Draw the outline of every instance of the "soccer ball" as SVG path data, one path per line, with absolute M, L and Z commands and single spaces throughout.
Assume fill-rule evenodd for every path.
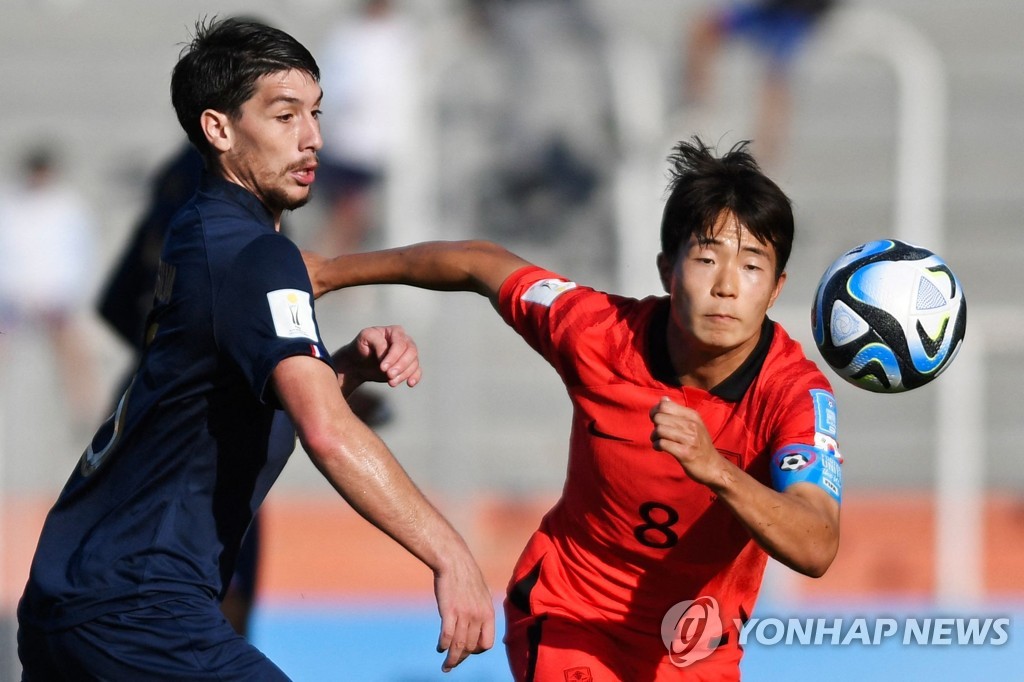
M 811 315 L 813 337 L 822 357 L 842 378 L 861 388 L 878 393 L 896 393 L 914 389 L 931 382 L 952 362 L 964 339 L 966 324 L 966 302 L 959 280 L 943 260 L 927 249 L 891 239 L 884 239 L 860 245 L 840 256 L 824 273 L 817 288 Z

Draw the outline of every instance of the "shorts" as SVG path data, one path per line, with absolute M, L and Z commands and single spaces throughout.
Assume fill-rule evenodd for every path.
M 646 682 L 727 682 L 740 679 L 739 668 L 740 651 L 734 648 L 719 650 L 710 658 L 685 667 L 678 667 L 672 663 L 656 632 L 647 637 L 622 628 L 620 623 L 590 623 L 577 621 L 555 615 L 529 616 L 506 601 L 506 633 L 504 641 L 514 682 L 617 682 L 629 680 L 642 680 Z
M 136 610 L 107 614 L 67 629 L 47 632 L 22 623 L 18 633 L 18 654 L 23 667 L 22 682 L 89 682 L 95 680 L 130 680 L 137 682 L 176 680 L 231 682 L 287 682 L 289 678 L 261 652 L 233 630 L 214 601 L 204 602 L 193 599 L 176 599 Z

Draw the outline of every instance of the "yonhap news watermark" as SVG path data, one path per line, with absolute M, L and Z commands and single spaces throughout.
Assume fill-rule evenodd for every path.
M 894 640 L 906 645 L 1001 646 L 1009 641 L 1010 617 L 951 617 L 929 616 L 900 618 L 880 617 L 874 618 L 860 617 L 752 618 L 740 627 L 738 640 L 741 646 L 753 642 L 767 647 L 782 644 L 849 646 L 854 645 L 877 646 Z
M 894 643 L 907 646 L 960 647 L 964 646 L 999 647 L 1009 643 L 1012 620 L 1009 616 L 976 615 L 879 616 L 875 617 L 849 616 L 752 617 L 745 621 L 741 619 L 725 619 L 720 615 L 718 601 L 708 595 L 675 604 L 664 616 L 661 629 L 662 638 L 672 663 L 679 667 L 684 667 L 708 656 L 730 636 L 735 637 L 740 646 L 862 646 L 871 647 Z

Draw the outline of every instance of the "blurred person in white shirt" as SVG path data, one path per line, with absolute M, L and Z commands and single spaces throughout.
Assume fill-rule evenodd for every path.
M 341 20 L 329 33 L 322 51 L 323 114 L 324 146 L 320 153 L 319 181 L 330 206 L 323 241 L 335 252 L 352 252 L 362 247 L 379 212 L 377 199 L 397 150 L 405 143 L 416 98 L 416 85 L 419 56 L 419 34 L 410 17 L 391 0 L 364 0 L 358 12 Z
M 57 362 L 57 370 L 66 392 L 66 399 L 75 428 L 88 426 L 97 409 L 92 352 L 88 335 L 81 328 L 80 313 L 90 308 L 88 298 L 92 295 L 91 276 L 97 250 L 96 229 L 89 208 L 78 190 L 60 177 L 56 152 L 44 146 L 27 151 L 21 162 L 19 179 L 0 190 L 0 329 L 5 333 L 37 328 L 50 339 Z

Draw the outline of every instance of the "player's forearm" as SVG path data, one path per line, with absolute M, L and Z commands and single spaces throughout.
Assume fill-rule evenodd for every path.
M 367 427 L 359 422 L 349 425 L 343 437 L 326 437 L 320 441 L 299 435 L 312 461 L 342 497 L 364 518 L 391 537 L 435 572 L 444 570 L 446 563 L 469 552 L 462 538 L 414 484 L 381 440 Z
M 495 244 L 482 241 L 463 241 L 449 242 L 437 241 L 373 252 L 343 255 L 332 259 L 315 262 L 306 258 L 316 296 L 342 288 L 371 284 L 402 284 L 428 289 L 444 291 L 472 291 L 487 296 L 493 295 L 511 269 L 525 263 Z
M 723 465 L 709 486 L 748 529 L 756 542 L 775 559 L 800 573 L 813 577 L 821 577 L 830 566 L 837 552 L 839 539 L 838 514 L 832 514 L 827 508 L 812 497 L 822 491 L 795 490 L 783 494 L 766 486 L 723 458 Z M 799 484 L 793 488 L 805 487 L 810 484 Z

